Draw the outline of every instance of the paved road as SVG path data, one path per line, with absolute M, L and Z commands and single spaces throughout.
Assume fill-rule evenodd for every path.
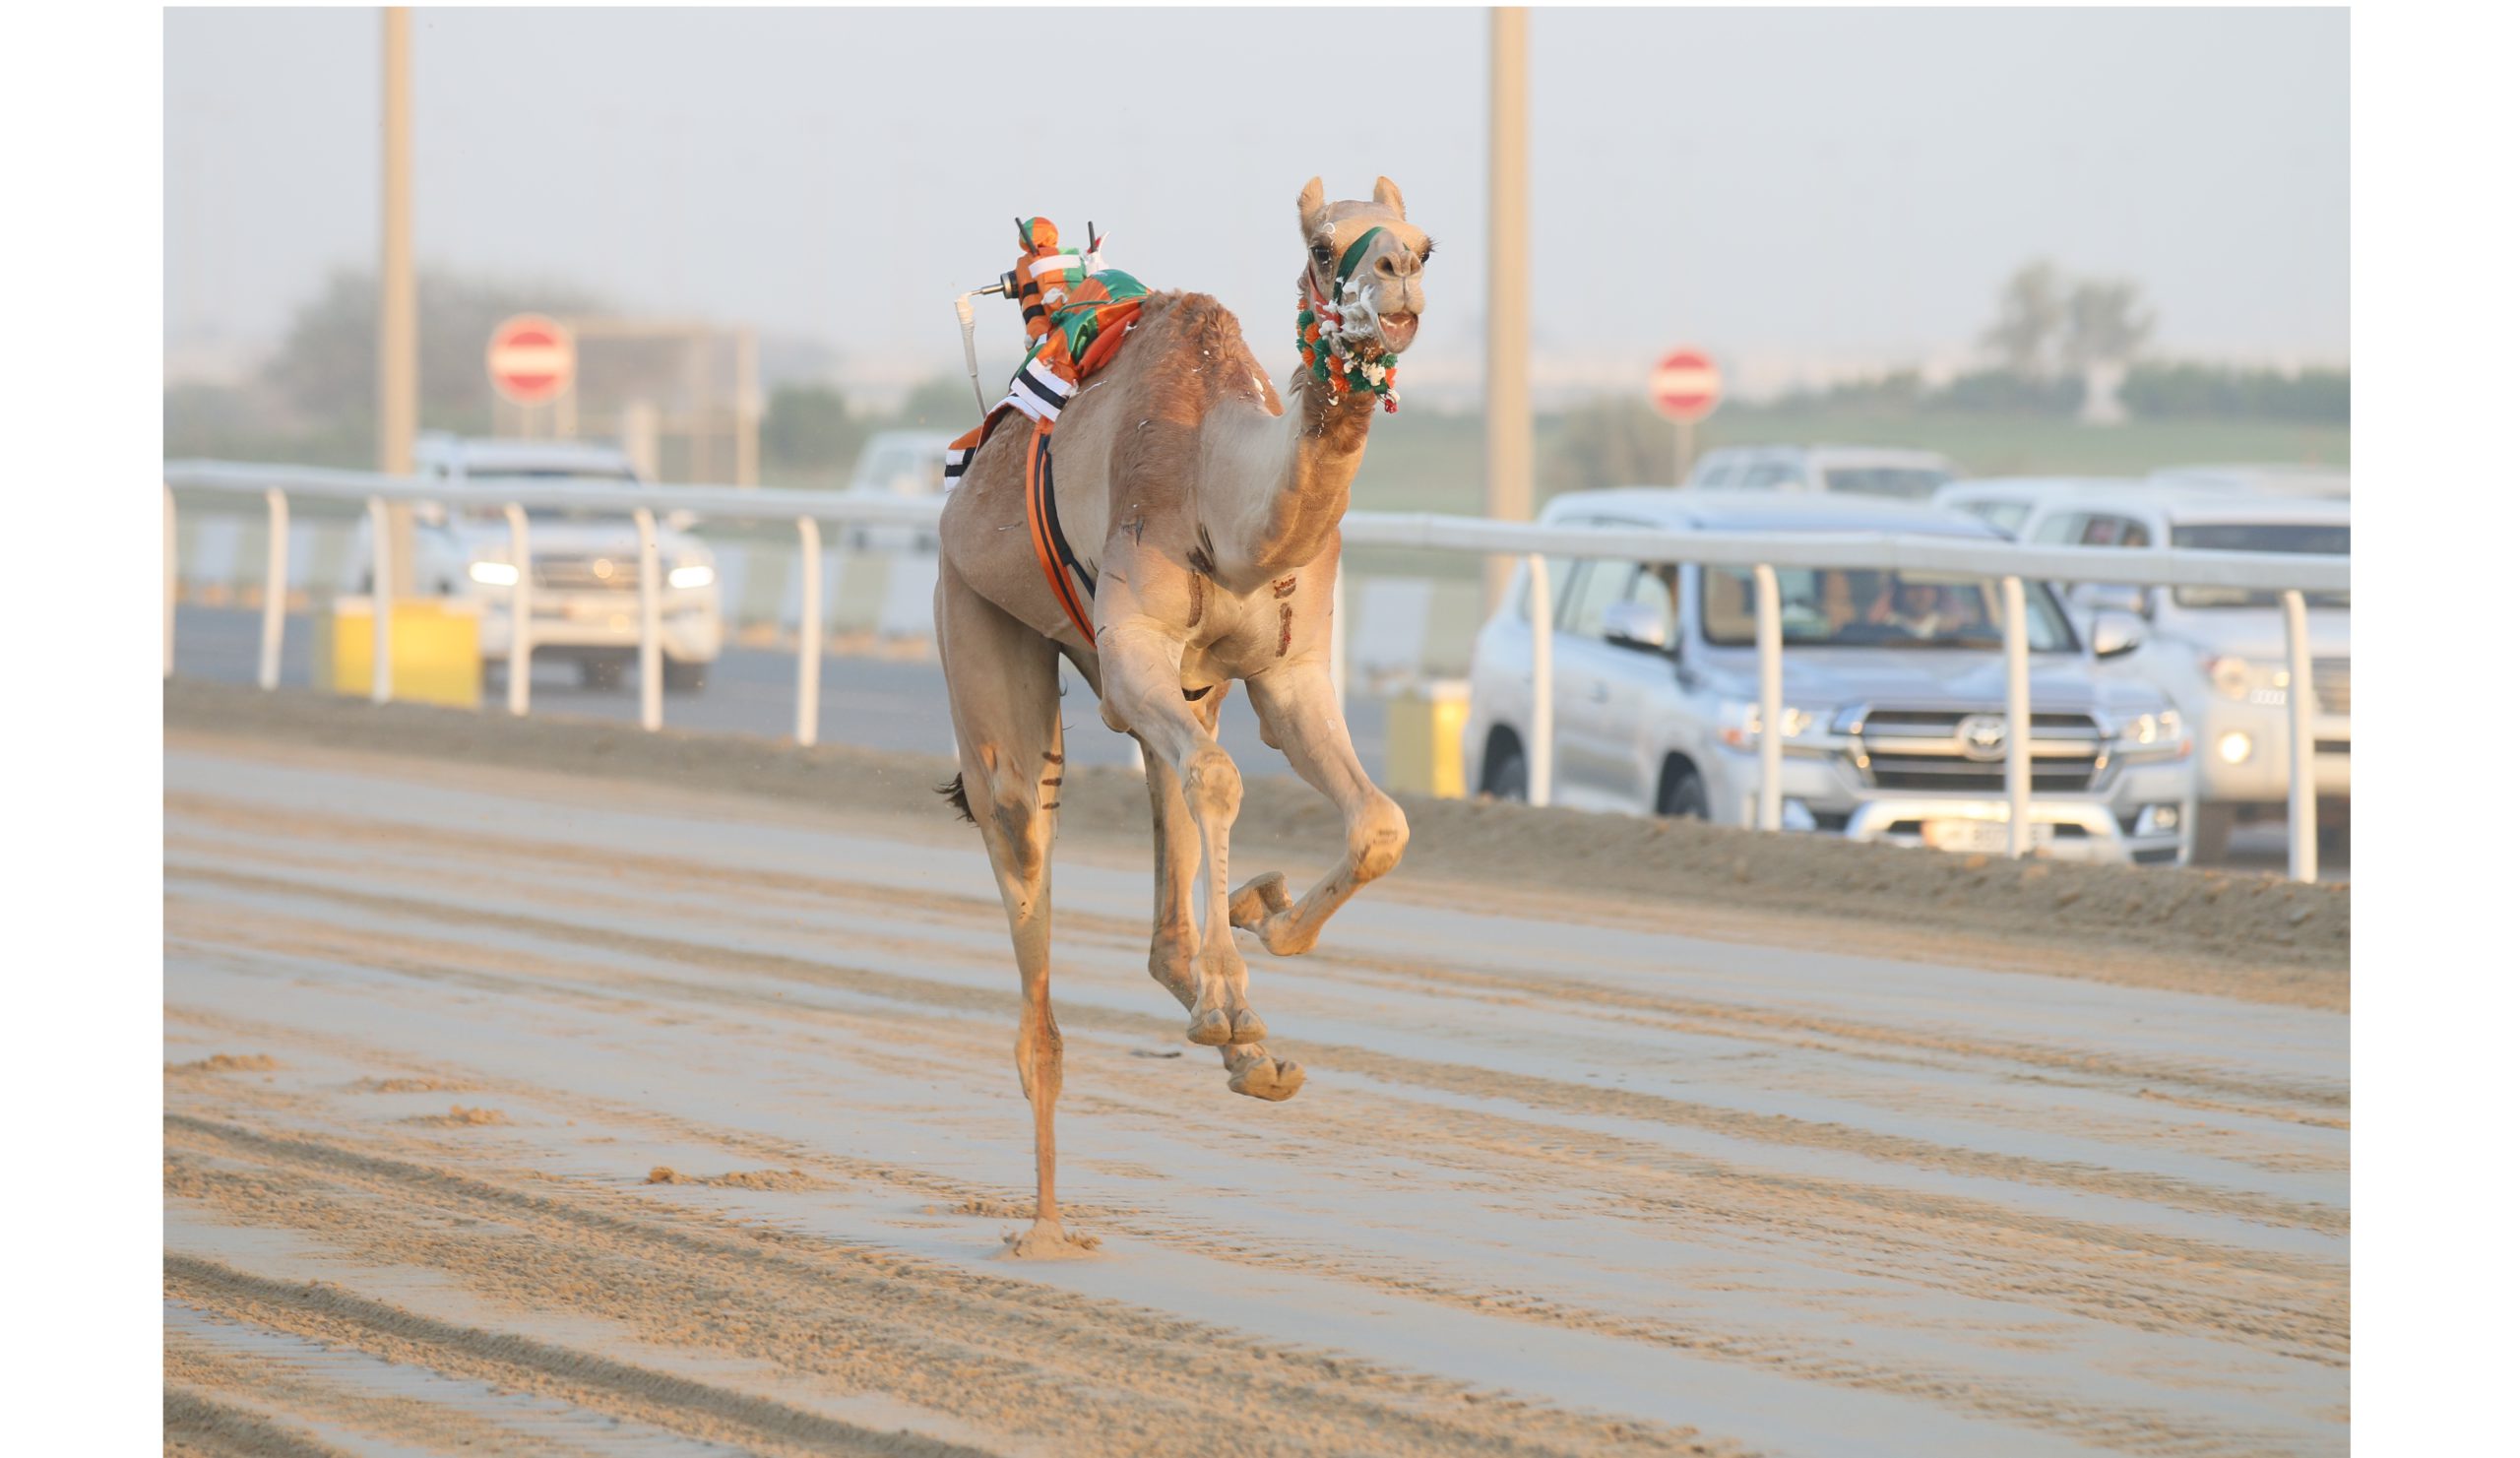
M 823 666 L 820 733 L 825 741 L 876 748 L 949 754 L 954 751 L 941 672 L 933 661 L 829 657 Z M 669 726 L 784 737 L 794 731 L 795 659 L 790 653 L 730 646 L 714 669 L 709 687 L 699 695 L 666 695 L 664 715 Z M 256 612 L 185 606 L 178 611 L 177 672 L 214 681 L 251 683 L 259 664 L 260 618 Z M 534 714 L 634 722 L 638 711 L 635 668 L 619 690 L 596 691 L 581 687 L 572 665 L 547 664 L 536 666 L 532 705 Z M 1117 764 L 1129 761 L 1132 742 L 1103 729 L 1089 691 L 1070 680 L 1066 713 L 1070 756 L 1079 764 Z M 1292 774 L 1281 755 L 1262 744 L 1245 695 L 1229 696 L 1221 726 L 1222 741 L 1246 772 Z M 1351 705 L 1351 730 L 1368 770 L 1380 774 L 1383 758 L 1384 712 L 1381 703 L 1360 697 Z M 290 617 L 284 639 L 283 683 L 302 687 L 307 679 L 311 626 L 303 614 Z
M 1238 1099 L 1145 973 L 1145 849 L 1061 846 L 1054 996 L 1068 1050 L 1060 1161 L 1070 1224 L 1104 1240 L 1096 1259 L 1038 1265 L 989 1258 L 1029 1212 L 1029 1121 L 1009 1057 L 1017 1002 L 1001 912 L 974 838 L 931 815 L 878 822 L 661 788 L 177 736 L 165 753 L 165 1305 L 170 1422 L 262 1423 L 352 1451 L 947 1452 L 1796 1453 L 2343 1453 L 2348 1435 L 2348 1021 L 2338 1013 L 1796 947 L 1701 939 L 1641 905 L 1603 924 L 1471 910 L 1387 882 L 1348 909 L 1314 957 L 1253 960 L 1252 997 L 1311 1081 L 1286 1105 Z
M 824 741 L 950 755 L 953 747 L 941 674 L 934 662 L 831 657 L 823 667 L 821 732 Z M 685 728 L 786 737 L 794 729 L 794 658 L 788 653 L 733 647 L 722 659 L 705 693 L 666 696 L 665 722 Z M 177 672 L 212 681 L 252 682 L 258 665 L 260 620 L 257 612 L 186 606 L 177 615 Z M 598 692 L 582 688 L 571 666 L 547 663 L 536 669 L 533 702 L 535 714 L 630 722 L 638 715 L 635 670 L 621 689 Z M 1102 729 L 1089 693 L 1069 683 L 1069 754 L 1080 764 L 1118 764 L 1130 759 L 1131 742 Z M 1281 755 L 1262 744 L 1245 695 L 1230 696 L 1221 726 L 1222 741 L 1247 773 L 1292 775 Z M 1368 771 L 1382 777 L 1386 716 L 1380 700 L 1358 694 L 1349 704 L 1351 731 Z M 2261 824 L 2236 833 L 2231 865 L 2246 869 L 2283 870 L 2287 854 L 2282 826 Z M 283 684 L 306 685 L 311 628 L 304 615 L 291 616 L 284 641 Z M 2348 880 L 2351 865 L 2342 858 L 2322 867 L 2322 879 Z

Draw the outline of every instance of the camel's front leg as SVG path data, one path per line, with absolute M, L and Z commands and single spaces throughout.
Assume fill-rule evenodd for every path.
M 1102 692 L 1107 711 L 1145 745 L 1159 840 L 1158 941 L 1151 969 L 1184 1003 L 1190 1014 L 1189 1041 L 1222 1049 L 1234 1091 L 1273 1101 L 1292 1097 L 1304 1078 L 1298 1065 L 1275 1059 L 1262 1045 L 1268 1030 L 1246 999 L 1247 973 L 1232 937 L 1226 894 L 1229 833 L 1241 799 L 1241 777 L 1196 707 L 1183 699 L 1180 684 L 1181 644 L 1155 625 L 1135 620 L 1110 627 L 1102 634 Z M 1203 912 L 1188 979 L 1165 954 L 1167 929 L 1177 936 L 1190 928 L 1168 922 L 1190 852 L 1197 854 L 1199 885 L 1190 903 Z M 1178 834 L 1184 822 L 1195 828 L 1195 837 Z
M 1396 803 L 1372 784 L 1356 757 L 1325 665 L 1299 661 L 1248 679 L 1254 707 L 1271 738 L 1285 753 L 1292 769 L 1337 806 L 1346 829 L 1347 856 L 1296 902 L 1290 899 L 1283 874 L 1273 872 L 1256 878 L 1235 892 L 1229 905 L 1232 923 L 1253 932 L 1274 955 L 1295 955 L 1312 949 L 1329 918 L 1359 888 L 1397 865 L 1408 842 L 1408 821 Z

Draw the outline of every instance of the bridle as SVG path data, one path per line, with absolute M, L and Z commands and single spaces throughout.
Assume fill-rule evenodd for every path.
M 1381 401 L 1386 413 L 1397 412 L 1396 379 L 1397 354 L 1386 349 L 1362 354 L 1354 346 L 1364 336 L 1351 331 L 1346 320 L 1349 310 L 1369 307 L 1352 277 L 1373 239 L 1388 230 L 1376 224 L 1358 235 L 1343 252 L 1331 285 L 1337 302 L 1324 298 L 1316 285 L 1317 263 L 1308 258 L 1301 275 L 1297 334 L 1303 364 L 1337 397 L 1358 390 Z M 1373 338 L 1378 346 L 1382 337 L 1376 320 Z

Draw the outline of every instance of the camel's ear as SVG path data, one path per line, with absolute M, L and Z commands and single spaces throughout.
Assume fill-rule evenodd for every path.
M 1299 228 L 1308 241 L 1315 228 L 1316 221 L 1324 210 L 1325 197 L 1322 179 L 1317 175 L 1307 183 L 1298 196 L 1298 219 Z
M 1406 219 L 1406 210 L 1400 189 L 1387 177 L 1378 176 L 1373 189 L 1373 201 Z

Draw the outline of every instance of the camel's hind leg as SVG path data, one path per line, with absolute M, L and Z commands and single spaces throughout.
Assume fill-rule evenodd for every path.
M 1023 998 L 1015 1054 L 1019 1077 L 1034 1113 L 1038 1191 L 1036 1223 L 1011 1248 L 1021 1256 L 1054 1256 L 1090 1246 L 1064 1235 L 1056 1202 L 1053 1110 L 1061 1087 L 1062 1041 L 1047 999 L 1051 925 L 1049 862 L 1063 765 L 1056 647 L 967 587 L 949 564 L 939 564 L 934 610 L 961 768 L 957 783 L 962 802 L 981 833 L 1000 891 L 1021 978 Z
M 1248 679 L 1253 704 L 1268 739 L 1282 749 L 1298 775 L 1333 801 L 1346 827 L 1347 856 L 1297 901 L 1290 899 L 1282 873 L 1270 872 L 1237 889 L 1231 901 L 1232 923 L 1253 932 L 1274 955 L 1292 955 L 1311 950 L 1328 919 L 1360 887 L 1388 872 L 1400 859 L 1409 839 L 1406 818 L 1395 802 L 1371 783 L 1356 757 L 1325 666 L 1304 662 Z

